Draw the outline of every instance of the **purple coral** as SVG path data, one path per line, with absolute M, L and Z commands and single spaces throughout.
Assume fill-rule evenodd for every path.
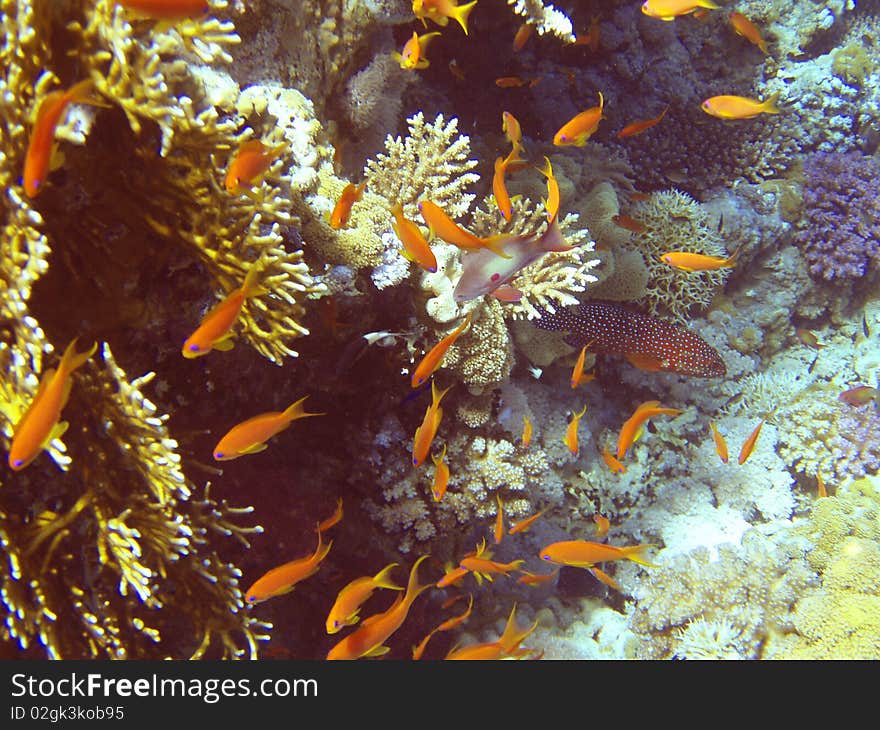
M 838 478 L 850 477 L 857 479 L 869 474 L 877 474 L 880 469 L 880 412 L 876 403 L 871 402 L 857 407 L 846 405 L 839 406 L 835 418 L 836 434 L 831 440 L 830 446 L 835 450 L 835 468 Z
M 880 270 L 880 164 L 879 160 L 856 151 L 847 153 L 819 152 L 807 157 L 804 163 L 804 201 L 806 225 L 795 237 L 795 242 L 804 253 L 811 275 L 829 280 L 860 278 L 872 268 Z

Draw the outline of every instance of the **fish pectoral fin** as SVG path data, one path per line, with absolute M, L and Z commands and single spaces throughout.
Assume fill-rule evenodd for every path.
M 216 349 L 220 351 L 228 351 L 234 348 L 235 343 L 233 337 L 225 337 L 213 343 L 213 349 Z
M 69 427 L 69 423 L 66 421 L 61 421 L 56 424 L 50 432 L 46 440 L 43 445 L 45 449 L 51 441 L 62 437 Z
M 390 647 L 384 646 L 379 646 L 371 649 L 363 655 L 366 657 L 378 657 L 384 655 L 390 651 Z
M 515 303 L 520 301 L 523 295 L 522 291 L 509 285 L 503 284 L 496 288 L 492 293 L 493 296 L 500 301 L 508 303 Z
M 242 451 L 242 454 L 253 454 L 261 452 L 268 448 L 268 446 L 265 442 L 261 442 L 253 445 Z
M 65 155 L 57 143 L 53 145 L 50 160 L 50 171 L 54 171 L 62 167 L 65 161 Z

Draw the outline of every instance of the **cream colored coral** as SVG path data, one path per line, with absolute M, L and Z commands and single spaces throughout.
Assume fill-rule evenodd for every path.
M 507 379 L 513 366 L 514 358 L 501 303 L 489 297 L 484 305 L 475 311 L 471 326 L 448 351 L 444 365 L 457 374 L 464 384 L 475 394 L 479 394 Z
M 616 301 L 632 301 L 637 300 L 645 296 L 649 279 L 649 273 L 642 254 L 637 251 L 621 249 L 614 252 L 602 251 L 598 254 L 608 254 L 613 262 L 612 273 L 599 282 L 590 287 L 590 297 L 600 299 Z
M 607 182 L 603 182 L 591 189 L 580 205 L 579 210 L 592 236 L 596 242 L 606 248 L 614 250 L 629 243 L 632 238 L 632 233 L 612 220 L 620 211 L 617 193 L 612 185 Z
M 567 16 L 552 5 L 545 3 L 540 0 L 507 0 L 509 6 L 513 6 L 513 11 L 524 18 L 527 23 L 534 25 L 540 35 L 550 33 L 569 43 L 573 43 L 576 38 L 571 20 Z

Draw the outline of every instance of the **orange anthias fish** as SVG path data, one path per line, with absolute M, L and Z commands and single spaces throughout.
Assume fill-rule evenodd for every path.
M 28 197 L 33 198 L 39 193 L 50 172 L 55 144 L 55 132 L 69 105 L 73 103 L 96 103 L 91 97 L 94 91 L 94 83 L 88 79 L 76 84 L 69 89 L 51 91 L 42 101 L 38 109 L 35 122 L 28 142 L 23 173 L 23 189 Z
M 578 429 L 580 420 L 586 412 L 587 406 L 585 405 L 581 411 L 574 414 L 571 420 L 568 424 L 563 441 L 573 456 L 577 457 L 579 450 Z
M 647 230 L 645 225 L 625 214 L 617 214 L 612 217 L 612 221 L 620 227 L 635 233 L 643 233 Z
M 397 203 L 390 210 L 395 219 L 392 223 L 392 228 L 404 247 L 401 252 L 404 257 L 415 263 L 428 272 L 433 273 L 437 271 L 437 263 L 436 258 L 420 230 L 417 224 L 404 217 L 402 204 Z
M 607 517 L 595 512 L 592 518 L 596 526 L 596 536 L 601 538 L 606 536 L 610 528 L 610 521 Z
M 432 455 L 432 459 L 435 465 L 435 470 L 432 488 L 432 495 L 435 502 L 441 501 L 446 492 L 450 473 L 449 468 L 445 461 L 446 447 L 445 443 L 439 458 Z
M 241 311 L 246 299 L 265 294 L 266 290 L 258 286 L 257 282 L 260 272 L 256 266 L 252 266 L 247 275 L 241 288 L 234 291 L 207 313 L 194 333 L 185 342 L 181 351 L 184 358 L 191 359 L 205 355 L 213 349 L 225 351 L 233 347 L 233 335 L 231 330 Z
M 817 471 L 817 494 L 818 498 L 824 498 L 828 496 L 825 484 L 820 472 Z
M 529 81 L 519 76 L 507 76 L 505 77 L 499 77 L 495 79 L 495 85 L 501 88 L 518 88 L 526 85 Z
M 446 388 L 438 394 L 436 387 L 436 381 L 432 381 L 432 403 L 426 410 L 422 423 L 416 430 L 413 443 L 412 455 L 413 466 L 418 467 L 423 463 L 428 454 L 442 418 L 443 411 L 440 405 L 442 399 L 452 386 Z
M 512 217 L 512 201 L 506 188 L 505 177 L 508 167 L 513 161 L 518 160 L 518 150 L 515 146 L 506 158 L 502 159 L 501 157 L 496 158 L 494 165 L 494 172 L 492 184 L 493 195 L 496 203 L 505 220 L 509 222 Z M 500 249 L 496 246 L 493 250 L 497 253 Z M 508 254 L 507 258 L 511 258 Z
M 622 426 L 618 441 L 616 457 L 621 460 L 636 438 L 645 421 L 657 415 L 668 415 L 677 416 L 684 412 L 678 409 L 660 407 L 660 401 L 648 401 L 639 405 L 631 417 Z
M 714 423 L 710 422 L 710 426 L 712 433 L 716 452 L 724 464 L 728 463 L 729 455 L 726 443 L 723 437 L 716 427 Z
M 533 429 L 531 421 L 528 415 L 523 415 L 522 447 L 523 449 L 527 449 L 530 444 L 533 432 Z
M 711 0 L 646 0 L 641 7 L 642 12 L 647 16 L 657 18 L 666 21 L 671 21 L 678 17 L 695 12 L 698 8 L 717 9 L 720 7 Z
M 742 14 L 738 12 L 732 12 L 729 17 L 730 22 L 736 33 L 745 38 L 760 49 L 764 54 L 768 54 L 767 44 L 760 31 L 751 21 Z
M 117 4 L 134 11 L 143 16 L 155 19 L 166 20 L 178 20 L 201 17 L 209 12 L 210 6 L 207 0 L 115 0 Z
M 610 470 L 615 473 L 625 473 L 627 470 L 626 466 L 621 462 L 612 454 L 608 451 L 608 447 L 604 445 L 602 453 L 603 460 Z
M 559 129 L 554 136 L 553 143 L 557 146 L 583 146 L 597 130 L 600 121 L 603 117 L 604 101 L 603 95 L 599 91 L 599 105 L 579 113 Z
M 471 612 L 473 604 L 473 595 L 470 593 L 468 606 L 465 612 L 457 616 L 452 617 L 444 621 L 426 635 L 420 644 L 413 648 L 413 660 L 420 660 L 431 637 L 436 633 L 453 629 L 465 622 L 469 616 Z
M 375 590 L 381 588 L 400 591 L 404 589 L 393 582 L 390 577 L 390 573 L 399 563 L 391 563 L 374 576 L 367 576 L 355 579 L 341 589 L 328 615 L 325 625 L 328 634 L 335 634 L 345 626 L 356 624 L 359 620 L 359 612 L 361 607 L 372 595 Z
M 553 543 L 545 547 L 540 551 L 539 555 L 542 560 L 572 567 L 587 568 L 592 568 L 595 564 L 623 559 L 628 559 L 641 565 L 649 567 L 656 567 L 639 556 L 654 544 L 645 544 L 619 547 L 601 543 L 578 540 L 571 540 Z
M 518 161 L 522 159 L 519 153 L 524 152 L 522 141 L 522 132 L 520 122 L 509 112 L 503 110 L 502 117 L 502 130 L 506 137 L 516 151 L 515 160 Z
M 762 427 L 765 423 L 765 419 L 762 419 L 758 425 L 746 440 L 741 449 L 738 459 L 738 463 L 741 465 L 749 458 L 754 448 Z
M 546 508 L 541 510 L 537 513 L 521 520 L 512 525 L 508 531 L 508 534 L 512 535 L 521 532 L 526 532 L 534 523 L 538 519 L 550 508 Z
M 391 56 L 398 62 L 401 69 L 410 70 L 428 68 L 429 62 L 425 56 L 428 44 L 436 37 L 440 35 L 439 31 L 424 34 L 420 37 L 415 30 L 413 32 L 412 37 L 406 42 L 401 53 L 393 51 Z
M 448 566 L 444 575 L 434 586 L 438 588 L 444 588 L 456 584 L 470 572 L 469 570 L 459 567 L 452 567 Z
M 760 101 L 745 97 L 732 95 L 722 95 L 709 98 L 702 102 L 701 109 L 712 116 L 726 120 L 753 118 L 763 113 L 770 114 L 780 114 L 777 104 L 779 93 L 776 93 L 764 101 Z
M 467 19 L 477 3 L 477 0 L 471 2 L 464 5 L 459 5 L 452 0 L 413 0 L 412 9 L 417 18 L 422 21 L 423 25 L 427 26 L 426 19 L 430 19 L 435 23 L 444 27 L 448 24 L 450 18 L 458 22 L 466 35 L 468 34 Z
M 419 564 L 430 556 L 425 555 L 416 560 L 412 568 L 405 593 L 398 596 L 394 603 L 383 613 L 372 616 L 364 620 L 359 628 L 336 644 L 329 652 L 326 658 L 330 660 L 351 660 L 360 658 L 381 656 L 389 651 L 389 647 L 382 645 L 403 624 L 414 601 L 422 592 L 430 588 L 432 584 L 419 585 L 417 571 Z
M 505 657 L 524 656 L 529 650 L 520 650 L 519 646 L 538 626 L 537 620 L 529 627 L 523 630 L 518 628 L 515 621 L 516 604 L 514 604 L 504 631 L 501 637 L 495 642 L 489 642 L 462 647 L 455 647 L 446 655 L 445 660 L 497 660 Z
M 642 120 L 631 123 L 617 133 L 617 138 L 620 139 L 639 134 L 656 125 L 661 121 L 669 109 L 668 104 L 661 113 L 657 117 L 647 120 Z
M 317 525 L 316 530 L 319 532 L 323 532 L 328 530 L 333 527 L 341 521 L 343 517 L 343 502 L 342 498 L 337 498 L 337 505 L 336 509 L 332 515 Z
M 318 531 L 318 544 L 314 553 L 284 564 L 269 571 L 256 581 L 245 593 L 245 601 L 252 605 L 290 592 L 296 584 L 317 572 L 321 562 L 325 559 L 331 548 L 332 540 L 325 547 L 322 542 L 322 532 Z
M 513 52 L 520 52 L 532 35 L 533 27 L 532 25 L 524 23 L 519 28 L 514 36 L 513 45 Z
M 77 353 L 75 349 L 77 338 L 74 338 L 65 350 L 57 369 L 46 370 L 41 377 L 36 394 L 14 429 L 14 433 L 8 457 L 8 465 L 14 471 L 19 471 L 29 465 L 53 439 L 61 437 L 68 427 L 68 422 L 60 421 L 61 413 L 69 398 L 72 387 L 71 374 L 91 357 L 97 349 L 97 342 L 87 351 Z
M 322 413 L 307 413 L 302 405 L 308 396 L 305 396 L 281 412 L 268 412 L 251 418 L 235 426 L 224 435 L 215 448 L 213 454 L 214 459 L 220 461 L 231 460 L 247 454 L 259 453 L 267 448 L 266 441 L 289 426 L 293 421 L 305 417 L 326 415 Z
M 241 144 L 228 169 L 225 181 L 225 187 L 228 192 L 234 194 L 246 193 L 256 185 L 272 164 L 286 148 L 286 144 L 282 144 L 275 147 L 267 147 L 261 140 L 248 140 Z
M 511 572 L 518 569 L 524 562 L 524 560 L 515 560 L 509 563 L 502 563 L 491 560 L 492 553 L 486 549 L 485 537 L 475 552 L 463 558 L 460 562 L 459 568 L 472 572 L 480 585 L 483 577 L 492 583 L 494 575 L 507 575 Z
M 361 200 L 366 186 L 366 180 L 360 184 L 348 183 L 343 190 L 328 219 L 330 227 L 337 230 L 345 227 L 348 221 L 354 203 Z
M 716 270 L 735 267 L 739 254 L 739 247 L 734 253 L 727 257 L 708 256 L 701 254 L 681 251 L 665 252 L 659 258 L 668 265 L 683 271 L 691 273 L 695 272 Z
M 825 346 L 820 343 L 815 333 L 805 328 L 796 328 L 796 335 L 802 344 L 817 350 L 821 349 Z
M 436 204 L 427 200 L 422 200 L 417 204 L 420 214 L 429 228 L 430 236 L 436 236 L 446 242 L 466 251 L 475 251 L 485 248 L 504 258 L 510 258 L 509 254 L 504 253 L 493 238 L 480 238 L 460 227 Z
M 587 349 L 592 343 L 587 344 L 582 349 L 574 366 L 570 380 L 570 387 L 575 390 L 580 384 L 589 382 L 595 378 L 595 374 L 591 373 L 587 374 L 584 373 L 584 366 Z
M 497 504 L 498 504 L 493 534 L 494 540 L 496 545 L 501 542 L 505 533 L 504 526 L 504 519 L 503 506 L 500 494 L 496 493 Z
M 560 569 L 556 568 L 552 573 L 544 575 L 532 573 L 524 570 L 519 571 L 522 573 L 521 577 L 517 579 L 517 583 L 528 585 L 541 585 L 551 581 L 558 575 Z
M 547 179 L 547 198 L 543 201 L 547 215 L 548 222 L 557 216 L 560 205 L 560 191 L 558 183 L 553 174 L 552 167 L 549 158 L 544 156 L 545 166 L 537 169 Z
M 876 388 L 865 385 L 860 385 L 839 393 L 838 400 L 853 406 L 861 406 L 873 400 L 880 403 L 880 391 Z
M 448 335 L 441 339 L 423 358 L 414 371 L 411 380 L 411 387 L 416 388 L 423 384 L 441 365 L 447 351 L 470 324 L 472 316 L 469 312 L 460 325 Z

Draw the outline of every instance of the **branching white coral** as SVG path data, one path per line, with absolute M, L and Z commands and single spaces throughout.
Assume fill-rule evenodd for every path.
M 569 43 L 573 43 L 575 39 L 572 22 L 567 16 L 552 5 L 546 4 L 540 0 L 507 0 L 509 5 L 513 6 L 514 13 L 524 17 L 527 23 L 535 26 L 539 35 L 550 33 Z

